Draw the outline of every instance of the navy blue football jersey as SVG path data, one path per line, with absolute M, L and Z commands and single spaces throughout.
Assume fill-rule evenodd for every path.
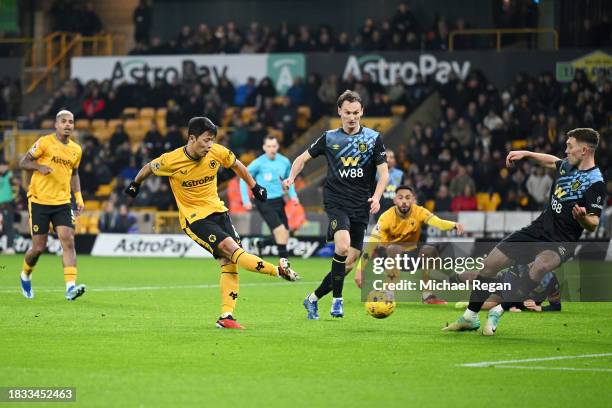
M 556 162 L 557 173 L 556 180 L 551 189 L 550 201 L 547 207 L 534 222 L 540 226 L 545 233 L 546 237 L 554 241 L 565 241 L 570 242 L 577 241 L 582 234 L 584 228 L 573 218 L 572 209 L 575 204 L 586 208 L 587 214 L 601 215 L 606 198 L 605 186 L 602 174 L 597 166 L 587 170 L 580 170 L 572 166 L 566 159 Z
M 376 184 L 375 178 L 378 164 L 386 163 L 385 147 L 378 132 L 362 126 L 357 134 L 349 135 L 341 128 L 327 131 L 311 145 L 307 152 L 314 158 L 324 154 L 327 160 L 328 168 L 324 189 L 324 202 L 325 208 L 341 208 L 348 210 L 366 214 L 369 209 L 368 200 L 374 192 Z

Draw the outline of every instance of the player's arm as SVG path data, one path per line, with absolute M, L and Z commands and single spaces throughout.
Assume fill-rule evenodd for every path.
M 294 200 L 299 203 L 299 199 L 294 184 L 291 184 L 288 189 L 287 193 L 290 199 Z M 285 171 L 284 178 L 289 178 L 291 171 L 291 165 L 290 161 L 287 161 L 287 165 Z M 281 180 L 281 184 L 283 182 L 282 178 Z
M 442 219 L 435 215 L 436 214 L 431 214 L 425 221 L 426 224 L 442 231 L 449 231 L 455 229 L 458 235 L 462 235 L 464 230 L 462 223 L 455 222 L 448 220 Z
M 506 163 L 507 167 L 512 167 L 515 161 L 521 160 L 526 158 L 531 159 L 535 161 L 543 167 L 551 169 L 556 169 L 556 163 L 560 161 L 561 159 L 553 155 L 543 153 L 539 153 L 523 150 L 518 151 L 510 151 L 506 159 Z
M 126 189 L 125 192 L 128 195 L 134 198 L 138 195 L 141 184 L 152 174 L 154 174 L 151 168 L 151 161 L 142 167 L 134 179 Z
M 231 168 L 247 185 L 251 190 L 255 198 L 260 201 L 263 202 L 267 201 L 267 190 L 263 187 L 259 185 L 250 173 L 247 168 L 240 160 L 236 159 L 231 167 Z
M 295 159 L 291 167 L 288 178 L 283 181 L 283 187 L 288 188 L 294 183 L 296 177 L 300 174 L 304 167 L 307 162 L 312 159 L 311 153 L 307 150 Z
M 388 182 L 389 176 L 388 166 L 386 162 L 384 162 L 377 165 L 377 171 L 378 179 L 375 191 L 372 197 L 367 200 L 371 203 L 370 212 L 372 214 L 376 214 L 380 209 L 380 200 L 383 194 Z
M 241 197 L 243 205 L 247 210 L 252 210 L 252 204 L 249 198 L 248 194 L 247 185 L 246 181 L 241 177 L 239 182 L 240 188 Z M 252 162 L 246 167 L 248 171 L 254 179 L 256 177 L 259 171 L 258 161 L 257 159 Z
M 590 232 L 595 231 L 599 224 L 601 214 L 603 210 L 603 205 L 606 200 L 606 188 L 603 182 L 597 182 L 590 186 L 585 193 L 585 206 L 581 207 L 576 203 L 572 209 L 572 215 L 581 226 L 586 230 Z
M 38 163 L 36 158 L 28 151 L 23 157 L 20 161 L 19 164 L 20 169 L 32 171 L 37 171 L 44 175 L 50 174 L 53 170 L 49 167 Z
M 75 198 L 76 208 L 77 209 L 76 213 L 77 217 L 85 208 L 84 201 L 82 196 L 80 182 L 80 178 L 78 172 L 78 167 L 75 167 L 73 170 L 70 181 L 70 186 Z

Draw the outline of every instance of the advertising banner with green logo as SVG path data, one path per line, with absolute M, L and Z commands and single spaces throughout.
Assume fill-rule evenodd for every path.
M 102 81 L 108 79 L 117 84 L 124 82 L 133 83 L 140 78 L 146 78 L 151 84 L 158 78 L 170 82 L 175 78 L 181 79 L 186 78 L 196 79 L 209 75 L 213 82 L 217 84 L 221 77 L 225 76 L 237 86 L 246 82 L 249 77 L 253 77 L 258 81 L 268 76 L 273 80 L 280 94 L 284 94 L 291 85 L 295 76 L 304 76 L 306 71 L 304 54 L 245 54 L 243 55 L 192 55 L 170 56 L 137 56 L 115 57 L 80 57 L 72 59 L 72 77 L 78 79 L 84 83 L 91 80 Z

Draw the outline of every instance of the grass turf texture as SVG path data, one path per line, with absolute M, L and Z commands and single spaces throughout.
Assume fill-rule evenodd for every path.
M 61 259 L 43 255 L 32 277 L 36 298 L 29 301 L 21 296 L 17 282 L 23 256 L 1 256 L 0 266 L 0 386 L 76 386 L 77 402 L 65 406 L 170 406 L 187 405 L 210 406 L 394 406 L 410 404 L 429 406 L 515 406 L 522 401 L 532 406 L 608 406 L 612 393 L 612 372 L 544 370 L 460 367 L 463 363 L 612 352 L 612 303 L 564 303 L 564 312 L 506 314 L 495 338 L 488 338 L 475 333 L 442 333 L 440 328 L 460 315 L 452 306 L 428 306 L 414 303 L 400 304 L 390 318 L 380 321 L 366 315 L 351 275 L 345 285 L 345 319 L 333 321 L 329 316 L 330 298 L 320 301 L 321 321 L 307 321 L 301 301 L 330 267 L 327 259 L 293 260 L 293 266 L 302 276 L 302 282 L 293 284 L 241 270 L 241 291 L 236 315 L 247 331 L 220 330 L 213 327 L 219 312 L 218 268 L 212 260 L 97 258 L 79 256 L 79 282 L 89 285 L 87 294 L 75 302 L 64 301 Z M 612 369 L 612 356 L 603 358 L 552 361 L 520 364 L 536 366 Z

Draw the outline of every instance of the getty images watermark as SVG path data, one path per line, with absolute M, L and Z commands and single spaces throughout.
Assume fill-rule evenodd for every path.
M 500 241 L 464 242 L 388 243 L 369 243 L 358 269 L 362 271 L 362 300 L 366 300 L 371 291 L 393 292 L 396 301 L 421 301 L 423 294 L 431 293 L 450 301 L 467 301 L 474 290 L 485 291 L 505 302 L 521 302 L 531 299 L 557 298 L 570 301 L 612 301 L 612 275 L 608 272 L 612 267 L 612 245 L 610 241 L 568 242 L 513 242 L 502 247 L 504 259 L 500 259 L 500 248 L 494 249 Z M 543 271 L 536 262 L 540 254 L 545 254 L 547 259 L 558 259 L 558 263 L 551 269 Z M 533 288 L 533 281 L 540 283 L 537 287 Z M 495 269 L 493 265 L 506 265 Z
M 484 268 L 484 257 L 450 257 L 430 256 L 420 253 L 414 254 L 412 251 L 395 254 L 393 257 L 375 257 L 372 262 L 372 273 L 379 276 L 379 279 L 373 279 L 372 286 L 373 290 L 392 291 L 459 291 L 484 290 L 493 293 L 500 291 L 512 291 L 512 284 L 508 282 L 484 282 L 476 278 L 464 281 L 459 280 L 453 281 L 446 279 L 439 280 L 435 279 L 401 279 L 394 281 L 393 271 L 399 271 L 414 275 L 420 270 L 427 271 L 446 270 L 461 274 L 468 272 L 477 273 Z

